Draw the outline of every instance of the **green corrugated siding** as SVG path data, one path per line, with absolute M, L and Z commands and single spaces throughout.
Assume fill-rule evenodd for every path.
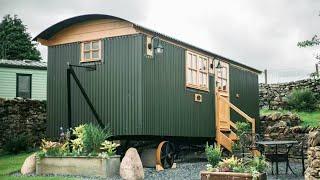
M 137 35 L 108 38 L 103 41 L 104 47 L 104 56 L 103 63 L 97 66 L 97 70 L 91 71 L 75 68 L 77 74 L 94 106 L 104 123 L 111 122 L 110 126 L 115 135 L 147 135 L 193 137 L 215 137 L 214 77 L 210 76 L 210 92 L 189 89 L 185 87 L 185 49 L 165 42 L 162 43 L 164 47 L 164 53 L 159 55 L 155 53 L 154 58 L 147 58 L 145 54 L 145 35 Z M 49 47 L 48 62 L 48 109 L 49 135 L 57 135 L 60 126 L 67 127 L 67 101 L 66 76 L 67 62 L 74 64 L 79 64 L 80 56 L 80 43 L 73 43 Z M 258 118 L 258 81 L 256 74 L 230 66 L 230 96 L 233 103 L 245 112 L 254 117 Z M 71 83 L 72 101 L 72 116 L 73 126 L 84 123 L 96 121 L 73 79 Z M 194 102 L 194 93 L 199 93 L 203 95 L 203 103 Z M 232 113 L 233 120 L 241 119 Z M 236 93 L 240 93 L 240 99 L 235 98 Z
M 0 97 L 5 98 L 11 99 L 16 97 L 16 75 L 17 73 L 28 74 L 32 74 L 32 91 L 31 98 L 33 99 L 44 100 L 46 99 L 47 91 L 47 85 L 46 87 L 47 81 L 47 71 L 45 70 L 28 69 L 12 68 L 4 67 L 0 67 Z
M 140 134 L 142 125 L 141 120 L 141 109 L 142 105 L 141 100 L 141 71 L 142 49 L 142 35 L 128 36 L 108 38 L 103 41 L 104 47 L 104 59 L 103 63 L 97 66 L 97 70 L 93 71 L 88 71 L 84 69 L 75 68 L 76 73 L 98 113 L 105 124 L 110 121 L 110 126 L 115 135 L 125 135 Z M 67 127 L 67 90 L 66 72 L 68 60 L 72 64 L 79 64 L 80 56 L 80 43 L 73 43 L 71 44 L 61 45 L 49 47 L 48 62 L 48 115 L 49 129 L 48 133 L 50 136 L 57 135 L 60 126 Z M 73 80 L 71 82 L 72 116 L 73 126 L 83 123 L 96 121 L 78 88 Z
M 231 102 L 251 117 L 255 118 L 256 122 L 258 127 L 259 123 L 259 97 L 258 76 L 257 74 L 238 67 L 231 65 L 230 68 L 230 98 Z M 234 121 L 244 121 L 244 119 L 238 114 L 232 110 L 231 111 L 231 119 Z M 238 94 L 241 96 L 238 98 L 236 98 L 236 94 Z
M 142 91 L 143 105 L 143 133 L 147 135 L 176 136 L 201 137 L 215 137 L 215 123 L 214 88 L 214 77 L 210 77 L 210 92 L 199 91 L 185 88 L 185 49 L 168 43 L 163 42 L 164 49 L 164 53 L 159 55 L 156 53 L 152 59 L 145 57 L 142 63 L 143 85 Z M 194 93 L 200 93 L 203 97 L 203 102 L 201 103 L 194 101 Z

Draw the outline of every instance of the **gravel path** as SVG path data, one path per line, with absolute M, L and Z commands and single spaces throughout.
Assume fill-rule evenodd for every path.
M 177 168 L 175 169 L 167 169 L 163 171 L 159 172 L 158 172 L 153 168 L 146 168 L 144 169 L 145 177 L 146 180 L 163 179 L 167 180 L 176 179 L 182 179 L 187 180 L 200 179 L 200 171 L 206 169 L 206 166 L 207 162 L 203 162 L 202 160 L 198 161 L 192 160 L 193 161 L 185 162 L 177 162 Z M 294 175 L 289 171 L 288 175 L 285 175 L 285 163 L 279 163 L 279 173 L 282 174 L 277 177 L 278 176 L 272 175 L 271 174 L 271 169 L 269 170 L 268 175 L 268 180 L 284 180 L 288 179 L 293 180 L 303 180 L 304 178 L 301 173 L 302 169 L 302 167 L 300 163 L 299 162 L 295 163 L 290 162 L 291 166 L 293 170 L 298 176 Z M 99 180 L 100 178 L 87 177 L 75 176 L 65 176 L 67 177 L 71 177 L 84 180 Z M 121 179 L 120 176 L 116 176 L 118 177 L 108 178 L 111 180 L 117 180 Z M 21 174 L 20 173 L 16 173 L 12 175 L 15 176 L 21 176 Z M 36 176 L 33 174 L 29 176 Z

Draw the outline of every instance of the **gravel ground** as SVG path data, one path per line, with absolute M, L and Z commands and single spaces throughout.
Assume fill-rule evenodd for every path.
M 186 179 L 184 180 L 200 179 L 200 171 L 206 169 L 206 166 L 207 162 L 204 162 L 203 159 L 192 159 L 194 160 L 182 161 L 178 161 L 177 164 L 177 168 L 175 169 L 167 169 L 163 171 L 159 172 L 158 172 L 153 168 L 146 168 L 144 169 L 145 177 L 146 180 L 163 179 L 167 180 L 176 179 Z M 303 180 L 304 178 L 301 173 L 302 169 L 301 163 L 297 162 L 296 163 L 292 162 L 290 164 L 293 170 L 297 175 L 298 176 L 294 175 L 289 171 L 288 175 L 285 175 L 285 163 L 279 163 L 279 171 L 280 175 L 279 176 L 271 175 L 271 169 L 269 170 L 268 175 L 268 179 L 273 180 L 284 180 L 288 179 L 293 180 Z M 84 180 L 99 180 L 100 178 L 87 177 L 75 176 L 65 176 L 67 177 L 71 177 L 78 178 Z M 116 176 L 118 177 L 108 178 L 111 180 L 117 180 L 121 179 L 120 176 Z M 11 175 L 15 176 L 21 176 L 20 172 Z M 29 176 L 35 176 L 35 174 L 33 174 Z M 275 168 L 274 171 L 275 173 Z

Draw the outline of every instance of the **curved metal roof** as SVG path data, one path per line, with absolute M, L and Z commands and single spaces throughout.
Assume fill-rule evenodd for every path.
M 73 17 L 59 22 L 51 26 L 45 30 L 43 31 L 32 40 L 36 41 L 38 37 L 39 38 L 47 40 L 54 36 L 56 33 L 67 27 L 77 23 L 82 22 L 89 20 L 106 19 L 117 19 L 125 21 L 127 21 L 127 20 L 117 17 L 109 15 L 99 14 L 89 14 L 87 15 L 82 15 Z
M 248 69 L 257 73 L 261 73 L 261 71 L 243 64 L 238 62 L 222 56 L 203 49 L 192 45 L 171 37 L 155 31 L 145 27 L 139 25 L 125 19 L 109 15 L 101 14 L 86 14 L 88 15 L 83 15 L 70 18 L 59 22 L 51 26 L 42 32 L 34 38 L 32 39 L 35 41 L 39 38 L 47 40 L 54 36 L 55 34 L 65 28 L 74 24 L 90 20 L 105 19 L 116 19 L 121 20 L 132 23 L 135 27 L 141 30 L 158 36 L 164 39 L 175 42 L 176 43 L 201 52 L 210 56 L 212 56 L 231 63 L 242 67 Z

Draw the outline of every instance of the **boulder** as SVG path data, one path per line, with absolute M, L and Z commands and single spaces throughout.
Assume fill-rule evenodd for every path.
M 35 172 L 36 168 L 36 155 L 35 153 L 26 158 L 21 168 L 21 174 L 26 175 L 26 174 L 30 174 L 34 172 Z
M 142 163 L 139 155 L 136 149 L 134 148 L 129 148 L 126 152 L 124 157 L 120 165 L 120 175 L 123 179 L 128 180 L 137 180 L 144 179 L 144 172 Z

